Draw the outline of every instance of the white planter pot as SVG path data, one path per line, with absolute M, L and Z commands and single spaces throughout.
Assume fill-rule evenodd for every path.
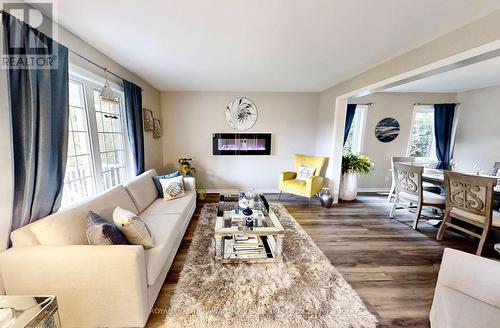
M 350 201 L 355 200 L 357 195 L 358 179 L 358 175 L 354 173 L 343 173 L 341 183 L 340 190 L 340 194 L 339 196 L 341 200 Z

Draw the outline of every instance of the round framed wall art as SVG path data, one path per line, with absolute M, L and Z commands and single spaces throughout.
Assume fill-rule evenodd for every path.
M 397 138 L 400 131 L 400 127 L 399 123 L 396 119 L 392 118 L 383 118 L 376 126 L 375 131 L 375 135 L 378 140 L 384 143 L 390 142 Z
M 245 97 L 238 97 L 229 103 L 226 109 L 226 120 L 229 125 L 235 130 L 240 131 L 248 130 L 256 123 L 258 114 L 256 104 L 249 99 Z

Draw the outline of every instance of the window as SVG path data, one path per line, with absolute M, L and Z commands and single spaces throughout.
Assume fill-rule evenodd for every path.
M 434 107 L 431 105 L 419 105 L 414 107 L 413 126 L 411 133 L 408 154 L 411 157 L 424 158 L 433 160 L 437 160 L 434 130 Z
M 351 127 L 349 131 L 348 137 L 344 146 L 344 151 L 354 154 L 360 154 L 362 151 L 362 146 L 364 138 L 364 133 L 366 122 L 366 117 L 367 105 L 357 105 L 356 108 L 355 113 Z
M 69 85 L 69 128 L 67 161 L 63 193 L 62 206 L 95 194 L 127 181 L 132 175 L 128 147 L 123 101 L 123 92 L 117 88 L 113 90 L 115 94 L 119 98 L 119 102 L 115 104 L 100 101 L 100 92 L 103 86 L 75 75 L 71 75 Z

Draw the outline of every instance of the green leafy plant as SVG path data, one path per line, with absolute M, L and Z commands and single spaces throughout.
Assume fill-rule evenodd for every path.
M 195 172 L 196 174 L 196 170 L 191 164 L 192 158 L 180 158 L 179 160 L 178 158 L 179 170 L 179 171 L 182 175 L 190 177 L 194 177 Z
M 364 155 L 356 155 L 349 153 L 342 155 L 342 173 L 353 173 L 365 175 L 369 174 L 373 171 L 374 167 L 372 160 L 368 157 Z

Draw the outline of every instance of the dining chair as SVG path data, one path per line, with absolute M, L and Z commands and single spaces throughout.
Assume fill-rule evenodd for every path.
M 422 180 L 422 176 L 424 168 L 419 166 L 415 166 L 398 163 L 394 163 L 395 180 L 396 184 L 395 191 L 395 198 L 393 206 L 390 212 L 390 218 L 394 217 L 394 213 L 401 201 L 406 201 L 410 205 L 406 207 L 409 209 L 411 204 L 417 204 L 415 211 L 415 216 L 412 228 L 417 229 L 418 222 L 420 218 L 423 206 L 427 206 L 439 209 L 444 209 L 445 205 L 445 198 L 441 195 L 424 190 Z
M 395 174 L 394 164 L 397 163 L 401 163 L 414 164 L 415 162 L 415 157 L 406 157 L 392 156 L 391 159 L 391 167 L 392 181 L 391 186 L 388 197 L 388 202 L 391 202 L 392 198 L 396 197 L 395 196 L 396 183 Z
M 493 175 L 496 176 L 497 176 L 500 169 L 500 162 L 495 162 L 494 166 Z
M 500 228 L 500 212 L 493 209 L 493 202 L 494 188 L 497 182 L 496 178 L 477 176 L 445 171 L 446 205 L 445 212 L 445 216 L 437 235 L 436 240 L 442 240 L 446 229 L 450 227 L 480 239 L 476 254 L 480 256 L 490 228 Z M 451 219 L 462 221 L 482 230 L 481 234 L 453 223 Z

